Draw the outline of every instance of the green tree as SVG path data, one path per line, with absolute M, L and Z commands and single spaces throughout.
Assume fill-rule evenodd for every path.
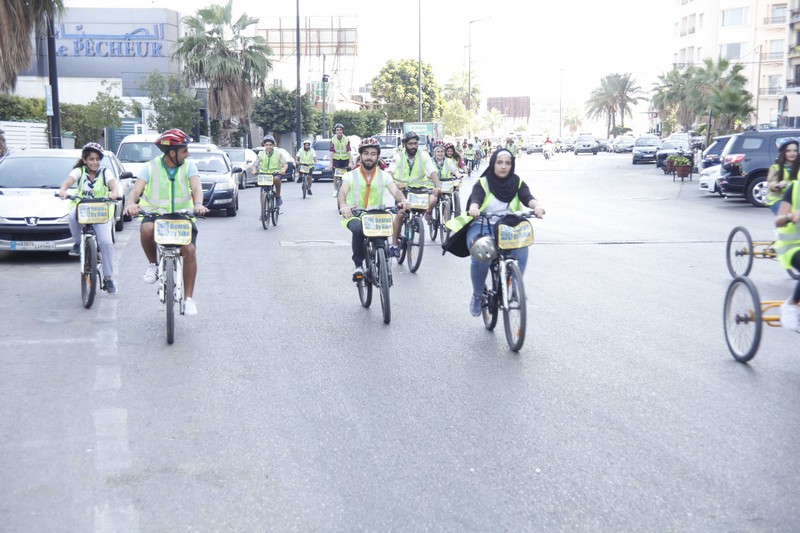
M 599 86 L 592 91 L 589 99 L 586 103 L 586 116 L 590 119 L 606 119 L 606 138 L 610 135 L 611 130 L 616 126 L 616 115 L 618 103 L 617 93 L 612 75 L 609 75 L 602 78 Z
M 285 133 L 291 133 L 295 131 L 296 113 L 296 97 L 294 92 L 277 86 L 271 86 L 266 93 L 255 100 L 250 118 L 254 123 L 261 127 L 264 132 L 273 132 L 279 136 Z M 319 132 L 319 123 L 312 123 L 311 95 L 305 95 L 301 100 L 301 119 L 304 131 L 306 135 Z
M 491 131 L 492 135 L 495 136 L 498 130 L 502 131 L 504 128 L 504 115 L 500 111 L 493 107 L 483 118 L 481 122 L 481 126 L 479 129 Z
M 363 115 L 364 128 L 362 137 L 372 136 L 381 134 L 385 131 L 386 123 L 386 118 L 382 111 L 376 109 L 372 110 L 366 110 L 360 111 Z
M 364 121 L 364 117 L 360 112 L 348 110 L 341 110 L 333 113 L 331 120 L 331 124 L 341 123 L 344 129 L 345 135 L 356 135 L 363 138 L 363 132 L 365 128 Z
M 4 0 L 0 5 L 0 25 L 3 35 L 3 42 L 0 48 L 0 92 L 10 92 L 14 90 L 19 72 L 31 65 L 32 43 L 31 35 L 34 31 L 43 32 L 48 20 L 57 18 L 64 10 L 63 0 Z
M 128 108 L 128 105 L 119 97 L 110 93 L 119 84 L 115 83 L 108 84 L 104 79 L 102 85 L 107 88 L 103 91 L 98 91 L 96 98 L 86 106 L 86 112 L 85 119 L 88 126 L 96 130 L 101 131 L 105 128 L 116 128 L 120 127 L 122 123 L 121 118 Z
M 463 136 L 467 133 L 471 123 L 471 116 L 464 104 L 460 99 L 444 100 L 444 110 L 442 114 L 442 120 L 445 132 L 449 135 Z
M 159 132 L 172 128 L 178 128 L 188 132 L 192 131 L 199 118 L 199 102 L 194 98 L 188 95 L 184 89 L 182 79 L 176 75 L 165 76 L 155 69 L 140 86 L 141 90 L 149 96 L 154 112 L 150 119 L 149 127 Z
M 624 124 L 625 116 L 632 117 L 631 105 L 635 105 L 645 99 L 641 96 L 642 90 L 632 78 L 629 72 L 624 74 L 615 74 L 611 75 L 611 84 L 616 94 L 617 103 L 616 108 L 619 113 L 620 119 L 620 127 L 624 129 Z
M 715 116 L 719 117 L 719 127 L 721 131 L 728 132 L 733 132 L 736 124 L 749 122 L 755 110 L 751 104 L 752 96 L 748 91 L 729 85 L 720 89 L 714 88 L 713 93 L 709 99 L 709 106 Z
M 463 71 L 453 75 L 443 88 L 442 93 L 444 100 L 460 100 L 466 110 L 468 108 L 471 99 L 472 111 L 476 111 L 480 104 L 480 99 L 481 91 L 478 85 L 469 83 L 469 73 Z M 468 96 L 471 92 L 471 98 Z
M 578 109 L 573 107 L 568 110 L 564 116 L 563 125 L 569 129 L 571 137 L 575 135 L 582 123 L 581 117 Z
M 0 120 L 5 121 L 35 121 L 42 122 L 46 121 L 45 99 L 41 98 L 32 98 L 22 97 L 15 95 L 0 93 Z
M 75 146 L 79 147 L 86 143 L 91 141 L 96 142 L 101 140 L 102 130 L 90 126 L 86 120 L 87 110 L 87 106 L 80 104 L 73 104 L 62 102 L 60 105 L 60 115 L 62 131 L 71 131 L 75 136 Z
M 418 74 L 419 63 L 415 60 L 405 59 L 401 60 L 390 60 L 372 80 L 372 94 L 380 102 L 384 104 L 386 114 L 389 118 L 410 122 L 417 121 L 419 117 L 418 107 L 419 103 Z M 423 63 L 421 68 L 422 120 L 427 121 L 434 117 L 441 116 L 442 106 L 442 100 L 439 87 L 435 79 L 430 64 Z
M 257 90 L 263 91 L 264 83 L 272 66 L 269 58 L 271 51 L 263 37 L 246 35 L 249 27 L 257 23 L 259 19 L 243 14 L 234 23 L 232 16 L 232 0 L 228 0 L 226 5 L 212 5 L 198 11 L 196 16 L 189 16 L 182 18 L 186 29 L 185 35 L 177 40 L 173 56 L 183 60 L 185 78 L 189 84 L 202 83 L 208 84 L 209 100 L 209 114 L 212 118 L 221 120 L 224 135 L 228 137 L 239 129 L 231 119 L 236 118 L 245 123 L 253 107 L 253 93 Z

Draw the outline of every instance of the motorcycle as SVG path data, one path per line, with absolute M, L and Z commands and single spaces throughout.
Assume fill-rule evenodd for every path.
M 542 152 L 545 159 L 550 159 L 554 154 L 554 147 L 552 143 L 546 143 L 543 145 Z

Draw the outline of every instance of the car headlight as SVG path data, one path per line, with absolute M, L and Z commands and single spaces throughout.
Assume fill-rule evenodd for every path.
M 236 187 L 235 186 L 232 182 L 228 181 L 224 181 L 216 183 L 215 189 L 219 191 L 228 190 L 232 190 Z

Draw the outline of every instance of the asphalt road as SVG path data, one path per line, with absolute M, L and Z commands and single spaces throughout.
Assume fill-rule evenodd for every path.
M 117 235 L 118 296 L 100 295 L 91 311 L 80 306 L 78 266 L 74 260 L 48 254 L 0 253 L 0 526 L 5 531 L 309 531 L 443 530 L 458 531 L 797 531 L 800 527 L 800 362 L 797 333 L 767 327 L 757 356 L 746 366 L 729 356 L 722 329 L 722 303 L 730 279 L 725 266 L 725 241 L 732 226 L 745 225 L 757 240 L 773 237 L 769 211 L 699 192 L 696 181 L 674 182 L 651 165 L 632 166 L 627 154 L 566 155 L 545 161 L 539 154 L 519 158 L 516 168 L 548 210 L 545 219 L 535 222 L 536 236 L 525 277 L 529 299 L 528 337 L 520 354 L 509 352 L 500 326 L 493 334 L 469 314 L 469 263 L 428 245 L 418 274 L 395 264 L 391 325 L 382 324 L 379 302 L 361 309 L 352 281 L 348 231 L 339 225 L 330 183 L 314 184 L 315 196 L 303 201 L 297 184 L 284 183 L 284 212 L 277 227 L 264 232 L 258 219 L 258 188 L 241 191 L 239 216 L 199 220 L 198 317 L 178 317 L 175 344 L 166 345 L 164 312 L 152 287 L 140 281 L 146 265 L 134 223 Z M 764 299 L 786 299 L 795 284 L 774 261 L 756 259 L 751 276 Z

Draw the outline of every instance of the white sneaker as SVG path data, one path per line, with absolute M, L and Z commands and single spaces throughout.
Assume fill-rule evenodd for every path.
M 780 323 L 783 328 L 794 330 L 798 330 L 800 323 L 798 306 L 790 303 L 787 301 L 780 306 Z
M 148 284 L 152 284 L 156 282 L 157 278 L 157 272 L 158 268 L 155 263 L 150 263 L 148 266 L 146 271 L 143 277 L 143 281 Z
M 186 298 L 184 305 L 184 314 L 187 316 L 197 316 L 198 312 L 195 302 L 192 298 Z
M 336 191 L 334 191 L 331 196 L 332 198 L 336 198 L 338 195 Z

